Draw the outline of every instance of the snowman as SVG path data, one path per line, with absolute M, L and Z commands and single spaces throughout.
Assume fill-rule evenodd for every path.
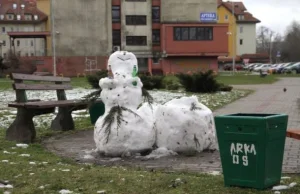
M 125 156 L 129 156 L 133 154 L 139 153 L 143 154 L 151 151 L 155 141 L 154 121 L 152 109 L 146 104 L 142 104 L 143 100 L 142 95 L 142 89 L 143 85 L 139 77 L 137 77 L 138 67 L 137 59 L 133 53 L 125 51 L 115 51 L 109 58 L 107 67 L 108 71 L 108 77 L 100 80 L 99 84 L 102 90 L 100 97 L 105 105 L 105 113 L 97 121 L 95 125 L 94 136 L 94 140 L 96 144 L 97 150 L 100 154 L 113 157 Z

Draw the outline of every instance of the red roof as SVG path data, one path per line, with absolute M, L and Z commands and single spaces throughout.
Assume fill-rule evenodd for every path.
M 259 20 L 252 15 L 251 13 L 247 12 L 247 10 L 243 2 L 234 2 L 226 1 L 228 2 L 223 2 L 220 0 L 218 0 L 218 7 L 223 5 L 228 11 L 232 12 L 233 6 L 234 6 L 235 17 L 236 15 L 237 19 L 240 15 L 244 17 L 244 19 L 242 20 L 237 20 L 237 23 L 260 23 L 260 20 Z
M 2 14 L 4 17 L 3 19 L 0 18 L 0 24 L 1 23 L 39 23 L 47 20 L 48 16 L 37 8 L 36 1 L 37 0 L 1 0 L 0 3 L 0 17 L 1 17 Z M 12 20 L 7 19 L 6 14 L 14 14 L 14 19 Z M 28 14 L 32 15 L 32 20 L 25 20 L 25 15 Z M 21 16 L 20 20 L 17 20 L 17 15 Z M 35 15 L 38 16 L 36 20 L 34 17 Z M 16 8 L 13 7 L 14 4 L 16 4 Z M 21 5 L 25 5 L 23 9 Z

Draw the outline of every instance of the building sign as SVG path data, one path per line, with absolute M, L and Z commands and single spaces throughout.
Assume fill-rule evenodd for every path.
M 251 59 L 243 59 L 244 64 L 248 64 L 250 60 Z
M 200 20 L 203 22 L 216 22 L 217 20 L 217 14 L 214 12 L 203 12 L 205 13 L 201 13 L 200 16 Z
M 276 57 L 281 57 L 281 52 L 279 51 L 277 51 L 277 53 Z

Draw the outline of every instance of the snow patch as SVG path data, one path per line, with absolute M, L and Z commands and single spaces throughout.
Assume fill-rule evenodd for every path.
M 278 185 L 280 186 L 275 186 L 271 189 L 274 190 L 278 190 L 276 191 L 283 190 L 289 189 L 289 186 L 285 185 Z
M 24 149 L 29 147 L 29 145 L 27 144 L 16 144 L 16 146 L 20 148 L 24 148 Z
M 177 155 L 177 153 L 164 147 L 161 147 L 157 149 L 152 151 L 150 154 L 142 158 L 145 159 L 157 159 L 162 157 L 171 156 Z
M 4 184 L 0 183 L 0 188 L 13 189 L 13 185 L 8 184 Z
M 69 194 L 74 193 L 72 191 L 64 189 L 63 189 L 58 192 L 61 194 Z
M 18 156 L 25 157 L 30 157 L 30 154 L 21 154 Z

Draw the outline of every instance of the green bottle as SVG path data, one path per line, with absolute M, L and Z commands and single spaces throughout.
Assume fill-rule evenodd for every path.
M 132 75 L 132 77 L 136 77 L 137 73 L 137 70 L 136 65 L 134 65 Z
M 136 65 L 134 65 L 132 75 L 132 77 L 136 77 L 137 73 L 137 70 Z M 133 86 L 137 86 L 137 81 L 134 81 L 132 82 Z

